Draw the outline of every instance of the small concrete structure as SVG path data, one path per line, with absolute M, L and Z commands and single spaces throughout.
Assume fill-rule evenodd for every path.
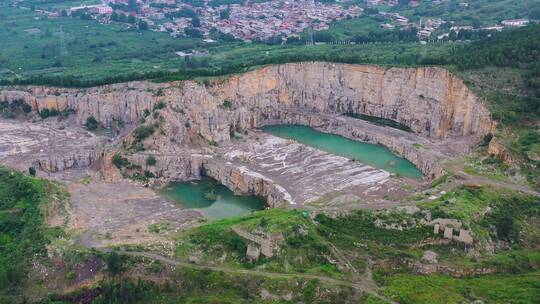
M 453 235 L 453 228 L 451 227 L 445 227 L 444 230 L 444 238 L 451 239 L 452 239 Z
M 250 260 L 256 256 L 256 260 L 261 254 L 266 257 L 270 258 L 274 256 L 274 251 L 279 251 L 280 245 L 283 241 L 283 236 L 280 234 L 272 235 L 267 237 L 263 237 L 246 231 L 240 228 L 236 227 L 232 227 L 233 232 L 250 242 L 247 249 L 246 254 Z
M 260 256 L 261 252 L 259 247 L 250 243 L 247 247 L 246 256 L 250 262 L 254 262 L 258 260 Z
M 469 245 L 473 244 L 474 240 L 472 236 L 470 231 L 465 229 L 461 229 L 462 223 L 455 219 L 445 219 L 437 218 L 429 223 L 428 226 L 433 226 L 433 230 L 434 234 L 438 234 L 442 229 L 443 233 L 443 237 L 447 239 L 451 239 Z
M 460 242 L 462 242 L 466 244 L 472 244 L 474 240 L 473 239 L 470 233 L 470 231 L 462 229 L 460 229 L 458 238 L 454 238 L 454 239 Z

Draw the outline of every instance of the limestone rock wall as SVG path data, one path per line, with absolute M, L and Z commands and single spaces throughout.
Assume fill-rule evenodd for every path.
M 243 128 L 256 126 L 266 113 L 279 109 L 303 109 L 328 113 L 360 113 L 395 120 L 409 127 L 416 132 L 434 138 L 441 138 L 452 135 L 486 134 L 494 130 L 494 124 L 486 107 L 459 79 L 446 70 L 434 67 L 412 68 L 391 68 L 369 65 L 358 65 L 323 63 L 297 63 L 270 66 L 215 82 L 208 88 L 191 81 L 158 84 L 147 82 L 134 82 L 83 89 L 70 89 L 39 87 L 34 86 L 6 88 L 0 89 L 0 101 L 7 100 L 23 99 L 37 110 L 53 107 L 60 109 L 68 107 L 75 110 L 79 123 L 84 123 L 86 117 L 92 115 L 107 126 L 114 119 L 120 119 L 127 123 L 139 120 L 144 109 L 150 109 L 160 100 L 176 105 L 178 109 L 187 112 L 191 121 L 198 125 L 201 134 L 218 141 L 227 139 L 230 125 Z M 230 104 L 230 108 L 223 108 L 225 100 Z
M 205 175 L 213 178 L 237 194 L 242 195 L 255 195 L 267 198 L 267 206 L 272 208 L 281 206 L 287 204 L 295 204 L 290 195 L 284 188 L 278 185 L 268 178 L 263 176 L 244 167 L 238 167 L 226 162 L 209 157 L 203 157 L 201 164 L 201 173 Z
M 416 132 L 435 138 L 441 138 L 450 135 L 486 134 L 492 131 L 494 126 L 489 112 L 478 98 L 466 87 L 462 81 L 444 69 L 432 67 L 416 68 L 390 68 L 374 66 L 322 63 L 302 63 L 271 66 L 230 78 L 213 92 L 223 94 L 228 100 L 237 100 L 242 104 L 263 109 L 270 104 L 275 108 L 287 108 L 304 109 L 329 113 L 342 113 L 346 112 L 370 115 L 394 120 L 408 126 Z

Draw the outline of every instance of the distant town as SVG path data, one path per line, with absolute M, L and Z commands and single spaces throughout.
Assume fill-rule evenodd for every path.
M 398 5 L 398 0 L 365 0 L 365 9 L 356 5 L 343 6 L 335 3 L 325 3 L 312 0 L 287 1 L 279 0 L 262 1 L 208 0 L 103 0 L 100 4 L 77 6 L 66 9 L 39 12 L 51 18 L 66 17 L 71 16 L 92 19 L 104 24 L 115 23 L 142 30 L 149 30 L 168 33 L 173 37 L 192 37 L 201 38 L 210 43 L 219 38 L 224 39 L 250 41 L 267 41 L 272 40 L 278 43 L 284 43 L 288 40 L 299 40 L 304 32 L 304 39 L 313 41 L 312 32 L 329 29 L 333 22 L 365 16 L 381 16 L 385 21 L 380 23 L 380 27 L 387 30 L 414 30 L 419 41 L 447 39 L 461 31 L 500 31 L 506 27 L 521 27 L 531 23 L 528 19 L 503 20 L 499 23 L 490 26 L 476 27 L 469 25 L 449 26 L 445 32 L 437 31 L 442 25 L 453 21 L 433 18 L 412 22 L 406 17 L 397 13 L 391 13 L 369 8 L 382 5 L 393 6 Z M 408 6 L 419 6 L 419 1 L 410 0 Z M 445 0 L 433 0 L 432 4 L 440 4 Z M 469 3 L 463 2 L 459 5 L 466 8 Z

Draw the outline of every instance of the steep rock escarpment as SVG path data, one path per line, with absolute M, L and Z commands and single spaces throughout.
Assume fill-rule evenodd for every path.
M 116 121 L 127 123 L 139 123 L 146 108 L 150 110 L 159 102 L 167 103 L 167 111 L 164 115 L 169 123 L 168 138 L 157 144 L 161 150 L 166 150 L 169 140 L 178 145 L 189 143 L 193 137 L 201 137 L 211 142 L 228 141 L 232 133 L 273 123 L 291 123 L 304 124 L 352 138 L 385 145 L 400 155 L 409 159 L 430 177 L 440 176 L 443 171 L 438 159 L 430 153 L 413 148 L 412 142 L 369 128 L 362 129 L 339 125 L 337 121 L 317 118 L 318 114 L 358 113 L 395 120 L 409 127 L 423 138 L 434 141 L 457 137 L 480 137 L 493 131 L 495 126 L 489 112 L 480 100 L 460 80 L 446 70 L 432 67 L 416 68 L 390 68 L 374 66 L 322 63 L 298 63 L 264 67 L 247 73 L 216 80 L 207 86 L 191 81 L 164 83 L 134 82 L 83 89 L 50 88 L 33 86 L 4 88 L 0 90 L 0 101 L 24 100 L 38 111 L 44 108 L 74 109 L 77 123 L 83 124 L 88 116 L 93 116 L 104 125 L 111 125 Z
M 414 131 L 436 139 L 452 135 L 485 134 L 491 132 L 494 126 L 488 111 L 478 98 L 460 80 L 445 69 L 432 67 L 414 68 L 389 68 L 374 66 L 322 63 L 300 63 L 270 66 L 215 82 L 209 88 L 189 81 L 159 84 L 144 82 L 134 82 L 83 89 L 69 89 L 28 86 L 0 89 L 0 100 L 22 99 L 37 109 L 54 107 L 60 109 L 68 107 L 75 110 L 81 124 L 87 116 L 93 115 L 102 123 L 109 124 L 116 118 L 128 123 L 139 119 L 144 109 L 150 109 L 157 101 L 165 101 L 189 109 L 192 120 L 211 133 L 225 128 L 222 124 L 235 123 L 245 127 L 255 127 L 266 116 L 279 109 L 302 109 L 326 113 L 360 113 L 394 120 L 410 127 Z M 224 101 L 231 102 L 234 109 L 230 114 L 221 107 Z M 212 134 L 217 139 L 221 139 L 219 134 Z

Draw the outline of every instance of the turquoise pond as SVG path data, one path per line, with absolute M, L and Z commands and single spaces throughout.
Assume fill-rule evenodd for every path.
M 293 140 L 333 154 L 356 160 L 362 163 L 381 169 L 404 176 L 418 179 L 422 177 L 422 173 L 409 161 L 398 156 L 384 146 L 356 141 L 337 135 L 320 132 L 310 127 L 298 125 L 273 125 L 262 127 L 262 130 L 266 132 L 279 137 Z
M 212 219 L 218 219 L 247 214 L 253 211 L 266 209 L 266 201 L 264 198 L 255 196 L 238 196 L 226 187 L 209 178 L 203 178 L 202 180 L 190 182 L 175 182 L 170 184 L 159 191 L 159 193 L 170 201 L 177 204 L 182 208 L 187 209 L 197 209 L 206 217 Z

